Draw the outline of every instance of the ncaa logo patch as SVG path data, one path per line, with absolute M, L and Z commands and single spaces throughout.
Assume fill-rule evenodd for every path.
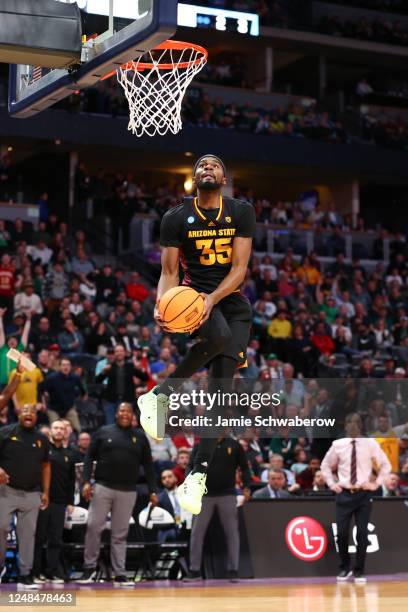
M 194 223 L 194 219 L 195 220 L 193 216 L 189 216 L 191 217 L 188 217 L 187 222 L 190 224 Z
M 227 223 L 231 223 L 231 218 L 232 217 L 228 216 L 226 217 L 225 218 L 225 219 Z

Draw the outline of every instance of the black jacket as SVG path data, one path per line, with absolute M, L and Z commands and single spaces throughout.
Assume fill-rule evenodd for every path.
M 242 446 L 233 438 L 227 437 L 218 442 L 211 461 L 207 471 L 207 479 L 206 484 L 209 496 L 214 496 L 235 495 L 235 481 L 236 469 L 240 466 L 242 474 L 242 479 L 244 487 L 249 487 L 251 478 L 250 471 L 245 453 Z M 190 467 L 194 465 L 194 460 L 199 446 L 195 446 L 192 452 L 190 460 Z
M 74 505 L 75 478 L 75 458 L 74 451 L 68 448 L 58 447 L 51 444 L 49 456 L 51 466 L 50 501 L 54 503 Z
M 97 462 L 95 473 L 95 482 L 113 489 L 122 490 L 135 490 L 141 475 L 141 466 L 143 469 L 145 478 L 150 492 L 156 492 L 156 482 L 150 446 L 147 438 L 142 430 L 130 427 L 124 428 L 115 424 L 102 427 L 94 433 L 85 458 L 83 475 L 85 482 L 89 482 L 91 477 L 93 461 Z
M 146 373 L 134 367 L 133 363 L 126 362 L 124 365 L 124 394 L 118 394 L 117 387 L 117 381 L 118 367 L 116 363 L 114 363 L 108 373 L 101 372 L 95 379 L 96 383 L 101 383 L 107 378 L 107 383 L 105 395 L 106 399 L 111 402 L 135 402 L 135 386 L 133 381 L 133 377 L 137 377 L 144 382 L 148 380 L 148 377 Z
M 49 409 L 54 410 L 60 417 L 64 417 L 69 410 L 74 406 L 76 398 L 80 395 L 85 395 L 86 391 L 79 377 L 72 372 L 66 376 L 60 372 L 55 372 L 55 373 L 46 378 L 42 386 L 43 390 L 49 393 Z
M 50 443 L 47 437 L 40 433 L 35 429 L 26 429 L 16 423 L 14 424 L 5 426 L 0 429 L 0 467 L 3 468 L 10 477 L 9 486 L 25 491 L 41 491 L 42 487 L 42 465 L 50 461 L 49 455 L 50 447 Z

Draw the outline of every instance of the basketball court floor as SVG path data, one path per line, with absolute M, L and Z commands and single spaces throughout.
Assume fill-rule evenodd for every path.
M 403 574 L 397 576 L 369 577 L 366 585 L 357 585 L 353 583 L 337 584 L 331 579 L 313 579 L 245 580 L 235 584 L 222 581 L 209 581 L 188 585 L 181 582 L 157 582 L 141 583 L 131 588 L 115 588 L 102 583 L 97 586 L 80 586 L 73 584 L 66 584 L 61 588 L 47 588 L 33 593 L 50 592 L 75 592 L 76 598 L 75 611 L 80 612 L 145 612 L 279 612 L 396 612 L 408 610 L 408 574 Z M 39 612 L 48 610 L 55 606 L 36 604 L 35 609 Z M 3 606 L 5 594 L 12 589 L 3 584 L 1 590 Z M 31 604 L 26 604 L 23 608 L 28 609 Z

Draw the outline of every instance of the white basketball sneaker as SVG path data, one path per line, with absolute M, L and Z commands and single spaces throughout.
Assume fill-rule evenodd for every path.
M 169 399 L 166 395 L 159 393 L 157 396 L 152 390 L 138 398 L 138 406 L 140 410 L 140 423 L 145 432 L 153 438 L 158 441 L 163 439 L 165 435 L 165 427 L 169 403 Z
M 207 491 L 206 488 L 206 474 L 198 472 L 194 473 L 190 473 L 183 482 L 177 489 L 177 496 L 180 506 L 185 510 L 192 513 L 193 515 L 197 515 L 201 512 L 202 504 L 202 498 Z

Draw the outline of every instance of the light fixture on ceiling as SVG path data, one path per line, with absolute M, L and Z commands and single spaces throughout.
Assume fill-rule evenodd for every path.
M 193 181 L 191 176 L 187 177 L 184 183 L 184 188 L 187 193 L 189 193 L 192 191 L 193 187 Z

